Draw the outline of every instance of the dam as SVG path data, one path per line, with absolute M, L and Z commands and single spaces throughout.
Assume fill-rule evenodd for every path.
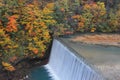
M 86 44 L 78 42 L 71 41 L 71 39 L 69 38 L 55 38 L 53 41 L 53 43 L 51 53 L 48 64 L 44 66 L 44 68 L 48 73 L 49 79 L 41 79 L 44 80 L 120 80 L 120 49 L 119 47 L 115 47 L 111 46 L 110 47 L 106 46 L 94 45 Z M 34 78 L 33 80 L 35 80 Z

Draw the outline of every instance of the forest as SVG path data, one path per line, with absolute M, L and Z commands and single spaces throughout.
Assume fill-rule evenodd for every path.
M 53 37 L 56 36 L 73 34 L 78 32 L 81 33 L 94 33 L 98 32 L 103 33 L 120 33 L 120 0 L 0 0 L 0 70 L 5 71 L 12 72 L 16 70 L 16 68 L 15 64 L 21 60 L 27 58 L 31 59 L 36 58 L 43 58 L 46 54 L 46 50 L 48 49 Z

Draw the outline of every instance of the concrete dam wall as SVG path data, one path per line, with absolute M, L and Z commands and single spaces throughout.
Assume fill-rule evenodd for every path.
M 77 52 L 70 48 L 65 43 L 58 39 L 54 39 L 53 43 L 50 57 L 49 62 L 46 66 L 45 64 L 45 66 L 50 74 L 53 78 L 55 80 L 105 80 L 94 68 L 93 66 L 92 66 L 88 63 L 87 62 L 81 55 L 77 54 Z

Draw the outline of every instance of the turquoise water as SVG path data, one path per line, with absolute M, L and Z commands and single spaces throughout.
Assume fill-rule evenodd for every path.
M 45 68 L 43 67 L 39 67 L 32 69 L 30 75 L 30 80 L 52 80 L 50 76 L 49 75 L 49 74 Z

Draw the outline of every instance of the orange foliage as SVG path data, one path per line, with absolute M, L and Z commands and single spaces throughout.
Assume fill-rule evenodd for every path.
M 80 17 L 80 15 L 75 15 L 71 17 L 74 19 L 79 19 Z
M 63 12 L 66 10 L 63 8 L 59 9 Z
M 32 30 L 34 28 L 29 24 L 31 23 L 27 23 L 25 27 L 25 30 Z
M 11 16 L 8 18 L 9 22 L 7 24 L 6 31 L 9 32 L 16 32 L 18 30 L 17 25 L 17 21 L 16 20 L 17 16 L 16 15 L 12 15 L 14 16 Z
M 28 34 L 32 37 L 35 37 L 36 35 L 36 33 L 34 32 L 32 32 Z
M 35 48 L 32 50 L 34 54 L 38 54 L 38 52 L 39 52 L 37 48 Z
M 79 22 L 78 25 L 78 27 L 84 27 L 84 23 L 83 22 Z

